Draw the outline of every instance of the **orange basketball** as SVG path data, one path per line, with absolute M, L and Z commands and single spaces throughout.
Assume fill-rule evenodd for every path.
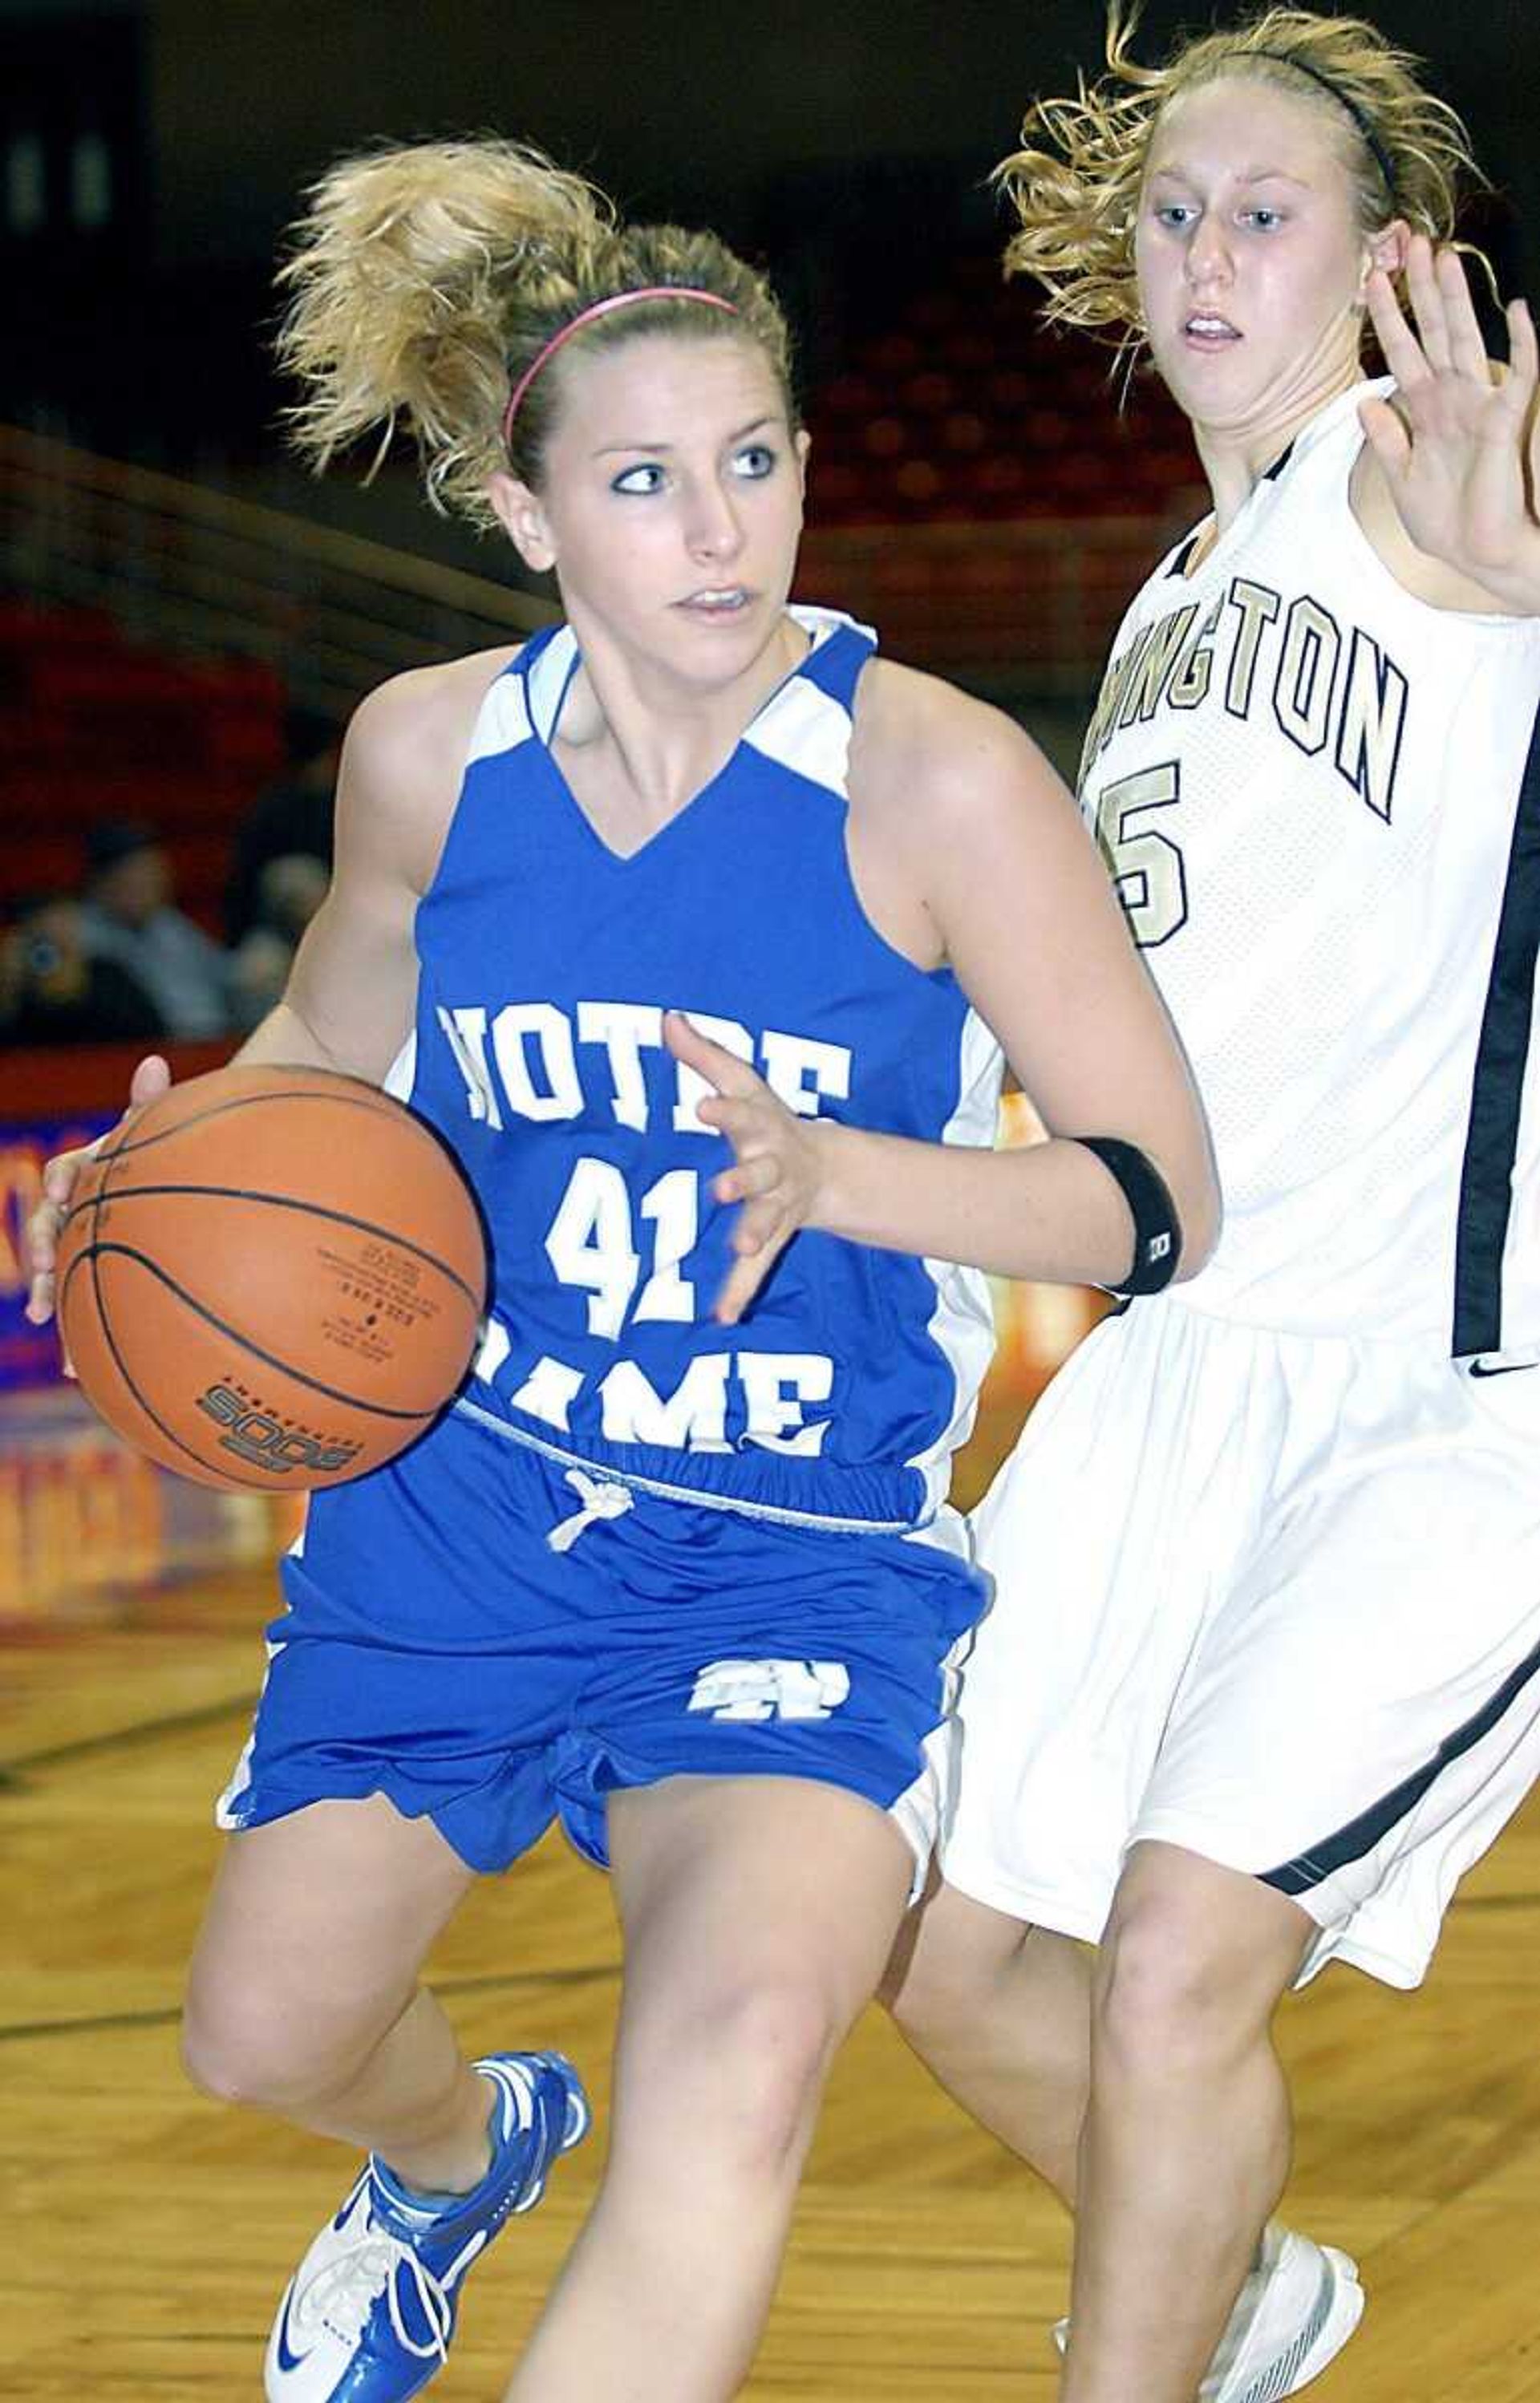
M 484 1305 L 487 1271 L 479 1212 L 457 1162 L 423 1120 L 368 1083 L 312 1068 L 233 1066 L 176 1086 L 107 1137 L 78 1179 L 60 1237 L 57 1266 L 58 1313 L 64 1345 L 87 1396 L 110 1425 L 147 1456 L 206 1485 L 263 1491 L 304 1491 L 351 1479 L 399 1453 L 437 1415 L 466 1372 Z

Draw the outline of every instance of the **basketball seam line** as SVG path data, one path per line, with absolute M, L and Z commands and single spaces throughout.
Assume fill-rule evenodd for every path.
M 168 1126 L 135 1133 L 131 1126 L 111 1130 L 101 1140 L 105 1146 L 116 1132 L 118 1140 L 96 1154 L 102 1163 L 125 1158 L 170 1140 L 181 1132 L 232 1112 L 279 1102 L 333 1102 L 390 1122 L 398 1115 L 421 1131 L 465 1184 L 465 1169 L 449 1140 L 431 1121 L 368 1081 L 340 1071 L 313 1070 L 306 1072 L 333 1079 L 338 1087 L 357 1087 L 357 1093 L 297 1086 L 257 1090 L 212 1103 Z
M 92 1286 L 101 1330 L 122 1382 L 144 1414 L 158 1430 L 165 1441 L 201 1469 L 212 1465 L 163 1420 L 142 1393 L 137 1382 L 124 1361 L 107 1313 L 102 1302 L 94 1264 L 94 1251 L 82 1253 L 66 1274 L 60 1296 L 61 1303 L 76 1271 L 88 1258 L 91 1263 Z
M 342 1407 L 396 1422 L 425 1425 L 454 1399 L 464 1380 L 464 1371 L 449 1396 L 424 1410 L 398 1410 L 326 1385 L 261 1348 L 253 1339 L 221 1320 L 166 1272 L 156 1260 L 127 1243 L 108 1242 L 84 1248 L 71 1265 L 65 1282 L 84 1261 L 109 1254 L 133 1259 L 209 1326 L 266 1367 Z M 99 1315 L 120 1373 L 147 1414 L 158 1426 L 161 1424 L 123 1365 L 106 1312 L 99 1308 Z M 167 1428 L 162 1431 L 193 1459 L 201 1457 Z
M 276 1102 L 309 1101 L 333 1102 L 384 1118 L 398 1110 L 425 1131 L 441 1150 L 450 1150 L 442 1136 L 416 1113 L 400 1104 L 391 1104 L 391 1112 L 374 1105 L 391 1099 L 366 1080 L 346 1076 L 340 1072 L 316 1072 L 335 1076 L 340 1085 L 355 1085 L 361 1090 L 357 1097 L 346 1091 L 316 1090 L 300 1086 L 258 1090 L 213 1102 L 167 1126 L 135 1132 L 132 1126 L 110 1131 L 104 1143 L 118 1132 L 118 1141 L 97 1156 L 103 1160 L 123 1158 L 160 1144 L 189 1129 L 232 1112 Z M 146 1113 L 156 1105 L 145 1104 Z M 368 1101 L 361 1097 L 366 1093 L 373 1098 Z
M 161 1198 L 172 1195 L 240 1200 L 295 1211 L 377 1237 L 433 1266 L 480 1312 L 485 1301 L 464 1278 L 441 1257 L 389 1228 L 294 1195 L 277 1194 L 229 1185 L 164 1184 L 101 1188 L 84 1205 L 96 1212 L 107 1202 L 117 1202 L 131 1199 Z

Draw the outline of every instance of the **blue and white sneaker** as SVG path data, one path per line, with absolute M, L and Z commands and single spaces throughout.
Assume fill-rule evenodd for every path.
M 371 2155 L 347 2200 L 312 2243 L 284 2294 L 269 2340 L 264 2370 L 267 2403 L 408 2403 L 442 2368 L 454 2333 L 461 2281 L 509 2218 L 539 2202 L 552 2162 L 580 2141 L 590 2123 L 590 2106 L 575 2070 L 559 2053 L 514 2053 L 489 2056 L 474 2064 L 494 2090 L 492 2164 L 478 2188 L 436 2210 L 407 2193 L 383 2163 Z

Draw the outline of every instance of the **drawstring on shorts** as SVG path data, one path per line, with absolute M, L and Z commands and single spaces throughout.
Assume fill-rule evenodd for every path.
M 598 1522 L 617 1520 L 631 1510 L 634 1502 L 631 1488 L 622 1482 L 597 1479 L 576 1466 L 565 1472 L 565 1481 L 578 1494 L 581 1507 L 551 1528 L 546 1538 L 548 1548 L 557 1552 L 569 1551 L 588 1528 Z

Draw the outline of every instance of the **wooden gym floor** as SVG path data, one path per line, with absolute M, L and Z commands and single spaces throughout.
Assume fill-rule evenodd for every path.
M 0 1625 L 0 2155 L 8 2304 L 0 2349 L 0 2393 L 15 2403 L 242 2403 L 260 2396 L 260 2356 L 275 2299 L 300 2248 L 353 2174 L 341 2152 L 200 2100 L 178 2074 L 175 2034 L 180 1976 L 217 1846 L 209 1808 L 243 1738 L 272 1595 L 268 1565 L 250 1563 L 143 1589 L 97 1576 L 73 1598 L 63 1578 L 48 1612 Z M 1316 2390 L 1325 2403 L 1540 2403 L 1540 1807 L 1533 1803 L 1463 1891 L 1431 1980 L 1417 1996 L 1393 1996 L 1350 1970 L 1334 1970 L 1283 2014 L 1282 2046 L 1296 2076 L 1299 2137 L 1287 2215 L 1359 2255 L 1371 2302 L 1361 2335 Z M 790 2403 L 1047 2403 L 1055 2385 L 1048 2330 L 1066 2292 L 1067 2229 L 1046 2193 L 941 2098 L 874 2011 L 837 2067 L 776 2309 L 749 2396 Z M 604 1881 L 550 1840 L 516 1873 L 479 1890 L 436 1955 L 434 1977 L 470 2048 L 558 2044 L 576 2056 L 594 2090 L 599 2129 L 470 2288 L 459 2343 L 433 2395 L 492 2403 L 593 2186 L 603 2141 L 617 1949 Z

